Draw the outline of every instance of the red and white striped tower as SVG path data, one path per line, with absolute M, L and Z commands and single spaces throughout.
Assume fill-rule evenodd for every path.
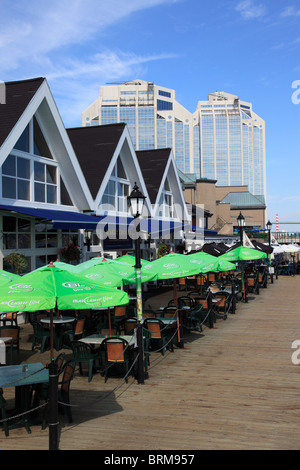
M 279 230 L 279 221 L 278 214 L 276 214 L 276 232 L 280 231 Z

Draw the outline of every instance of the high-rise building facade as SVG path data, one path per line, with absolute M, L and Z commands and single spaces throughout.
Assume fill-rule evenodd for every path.
M 191 113 L 176 101 L 174 90 L 141 80 L 135 80 L 121 84 L 112 84 L 100 87 L 98 99 L 82 113 L 82 126 L 101 125 L 122 122 L 127 123 L 135 150 L 159 149 L 169 147 L 173 149 L 177 166 L 183 173 L 194 173 L 197 177 L 215 179 L 220 186 L 247 185 L 250 192 L 257 195 L 266 195 L 265 144 L 265 121 L 252 111 L 252 104 L 241 100 L 235 95 L 223 92 L 209 93 L 207 101 L 199 101 L 195 112 Z

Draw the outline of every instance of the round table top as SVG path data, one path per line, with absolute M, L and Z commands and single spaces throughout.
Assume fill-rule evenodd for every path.
M 2 340 L 4 343 L 8 342 L 14 338 L 11 337 L 0 337 L 0 344 Z
M 62 323 L 67 323 L 75 321 L 77 319 L 74 317 L 64 316 L 60 315 L 60 316 L 58 319 L 56 315 L 54 316 L 53 317 L 53 323 L 57 324 Z M 49 323 L 49 325 L 51 320 L 50 317 L 46 317 L 48 318 L 43 318 L 39 321 L 43 323 Z

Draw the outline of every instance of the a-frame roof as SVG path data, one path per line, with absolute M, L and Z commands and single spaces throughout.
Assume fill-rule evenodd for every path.
M 0 166 L 5 160 L 29 123 L 34 116 L 37 118 L 40 127 L 54 160 L 58 163 L 63 181 L 70 196 L 74 204 L 73 209 L 82 210 L 91 210 L 92 202 L 92 198 L 67 133 L 46 79 L 41 77 L 31 79 L 5 83 L 5 97 L 4 104 L 0 104 Z M 40 207 L 45 207 L 46 203 L 31 201 L 26 201 L 26 205 Z M 62 204 L 57 204 L 58 209 L 62 209 Z M 25 205 L 23 200 L 19 205 Z
M 67 129 L 67 132 L 88 185 L 93 198 L 95 199 L 99 190 L 100 183 L 104 178 L 107 172 L 110 163 L 117 147 L 125 127 L 124 123 L 114 124 L 99 126 L 72 128 Z
M 5 82 L 5 104 L 0 104 L 0 120 L 1 124 L 0 129 L 0 147 L 2 145 L 20 118 L 28 106 L 37 91 L 46 78 L 39 77 L 37 78 L 19 81 Z
M 151 204 L 155 204 L 157 199 L 163 176 L 164 176 L 166 169 L 170 156 L 171 148 L 164 148 L 162 149 L 136 151 L 137 156 L 148 193 L 150 198 Z

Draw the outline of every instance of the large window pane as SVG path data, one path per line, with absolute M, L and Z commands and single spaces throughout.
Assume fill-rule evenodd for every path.
M 29 124 L 24 131 L 16 144 L 14 148 L 25 152 L 29 152 Z
M 46 246 L 46 234 L 44 233 L 40 234 L 36 234 L 35 237 L 35 248 L 45 248 Z
M 31 248 L 30 237 L 30 235 L 28 234 L 18 234 L 18 249 L 27 249 Z
M 22 178 L 29 179 L 30 179 L 30 160 L 28 159 L 18 157 L 17 160 L 17 176 Z
M 38 123 L 35 117 L 34 118 L 34 154 L 48 158 L 53 158 L 50 151 L 42 132 Z
M 12 155 L 9 155 L 6 159 L 2 166 L 2 173 L 3 175 L 16 176 L 16 157 Z
M 2 179 L 2 197 L 16 199 L 16 181 L 14 178 L 10 178 L 3 176 Z
M 35 189 L 35 201 L 40 202 L 45 202 L 45 185 L 40 183 L 35 183 L 34 187 Z
M 56 186 L 47 185 L 47 202 L 50 203 L 56 204 L 57 200 L 56 195 Z
M 45 165 L 41 163 L 37 162 L 35 162 L 34 165 L 34 177 L 35 181 L 39 181 L 44 182 L 45 180 Z
M 17 180 L 18 195 L 18 199 L 25 200 L 30 200 L 30 186 L 29 181 L 23 180 Z
M 30 233 L 31 230 L 30 221 L 26 219 L 18 219 L 18 232 L 26 232 Z
M 16 232 L 17 226 L 17 219 L 14 217 L 10 217 L 4 216 L 3 219 L 3 231 L 6 232 Z
M 46 165 L 46 182 L 49 183 L 55 184 L 57 183 L 56 178 L 56 167 L 50 165 Z
M 3 248 L 6 249 L 15 249 L 17 248 L 16 241 L 16 234 L 11 234 L 7 233 L 6 235 L 4 232 L 3 237 Z

